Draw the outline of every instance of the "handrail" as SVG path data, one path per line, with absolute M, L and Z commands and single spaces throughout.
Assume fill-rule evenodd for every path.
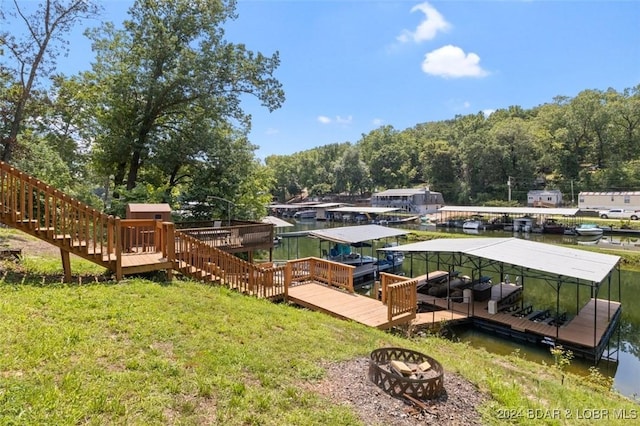
M 107 267 L 113 266 L 111 254 L 116 250 L 115 238 L 116 218 L 105 214 L 75 199 L 4 162 L 0 162 L 0 195 L 1 217 L 4 222 L 21 230 L 56 245 L 65 251 L 74 253 Z
M 410 279 L 402 282 L 398 282 L 388 285 L 387 302 L 388 309 L 387 312 L 388 321 L 391 322 L 399 316 L 409 314 L 415 318 L 417 309 L 417 285 L 418 279 Z
M 388 296 L 389 289 L 388 289 L 390 285 L 401 282 L 408 281 L 407 277 L 389 273 L 385 272 L 380 272 L 381 296 L 381 301 L 386 304 Z
M 264 268 L 241 259 L 234 255 L 207 244 L 187 234 L 177 230 L 173 230 L 173 238 L 175 250 L 174 254 L 168 253 L 168 259 L 174 263 L 177 270 L 188 276 L 200 280 L 217 281 L 230 288 L 246 293 L 267 297 L 274 297 L 284 295 L 284 287 L 285 267 Z
M 287 285 L 295 285 L 296 282 L 317 281 L 336 287 L 343 289 L 351 293 L 355 292 L 353 284 L 353 272 L 357 267 L 314 257 L 293 260 L 286 262 L 289 269 L 287 273 Z

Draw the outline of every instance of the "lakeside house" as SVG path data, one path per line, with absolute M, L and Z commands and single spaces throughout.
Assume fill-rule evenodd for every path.
M 398 209 L 402 212 L 419 215 L 423 215 L 436 212 L 440 208 L 444 206 L 444 200 L 442 194 L 439 192 L 432 191 L 428 188 L 420 188 L 416 189 L 410 188 L 405 188 L 401 189 L 390 189 L 380 192 L 374 193 L 371 198 L 371 203 L 372 207 L 379 207 L 394 208 Z
M 613 208 L 619 208 L 631 210 L 640 210 L 640 191 L 603 191 L 601 192 L 580 192 L 578 196 L 578 207 L 583 210 L 605 210 Z
M 527 196 L 527 207 L 560 207 L 563 203 L 563 199 L 561 191 L 555 189 L 553 190 L 548 190 L 532 190 L 528 191 Z

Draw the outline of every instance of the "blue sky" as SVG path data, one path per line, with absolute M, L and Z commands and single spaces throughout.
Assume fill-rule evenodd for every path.
M 640 84 L 640 1 L 437 1 L 425 2 L 398 0 L 238 0 L 238 19 L 226 24 L 227 39 L 268 55 L 280 51 L 281 65 L 275 73 L 287 95 L 282 108 L 271 113 L 250 98 L 243 106 L 254 117 L 250 140 L 260 147 L 257 153 L 260 159 L 272 154 L 288 154 L 336 142 L 357 142 L 363 135 L 383 125 L 390 125 L 400 130 L 422 123 L 517 105 L 530 108 L 552 101 L 555 96 L 573 97 L 584 89 L 621 90 Z M 88 68 L 87 44 L 79 33 L 71 42 L 72 53 L 60 71 L 68 72 Z M 119 23 L 125 19 L 130 0 L 106 1 L 104 19 Z

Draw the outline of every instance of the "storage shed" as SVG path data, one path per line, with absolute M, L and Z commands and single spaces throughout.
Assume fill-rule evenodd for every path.
M 131 203 L 127 205 L 126 214 L 126 219 L 152 219 L 156 220 L 159 219 L 163 221 L 172 221 L 171 214 L 171 208 L 169 204 L 163 203 Z
M 126 246 L 138 251 L 145 251 L 155 246 L 157 240 L 154 236 L 156 231 L 155 224 L 149 222 L 142 224 L 130 224 L 123 228 L 122 238 Z M 171 207 L 165 203 L 132 203 L 127 205 L 126 212 L 126 219 L 153 220 L 160 220 L 164 222 L 172 222 L 171 213 Z

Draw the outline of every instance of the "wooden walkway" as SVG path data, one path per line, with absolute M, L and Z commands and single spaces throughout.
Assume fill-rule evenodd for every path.
M 474 301 L 470 307 L 468 303 L 451 302 L 443 298 L 429 297 L 429 303 L 442 308 L 444 316 L 451 315 L 450 312 L 466 316 L 468 311 L 471 317 L 494 323 L 517 332 L 529 334 L 541 340 L 546 338 L 549 342 L 593 350 L 601 346 L 603 337 L 607 334 L 613 321 L 617 316 L 621 306 L 619 302 L 596 299 L 592 299 L 580 310 L 578 314 L 567 323 L 559 327 L 521 317 L 516 317 L 509 313 L 499 312 L 491 315 L 488 310 L 488 301 Z M 430 312 L 424 318 L 429 319 Z
M 461 313 L 442 309 L 444 310 L 440 310 L 429 312 L 417 313 L 415 319 L 411 321 L 411 324 L 415 326 L 433 326 L 445 323 L 465 321 L 469 319 L 469 316 Z
M 313 281 L 289 287 L 287 298 L 290 302 L 316 311 L 320 311 L 341 319 L 354 321 L 372 327 L 383 329 L 388 329 L 397 324 L 409 322 L 408 319 L 389 322 L 388 317 L 388 307 L 380 301 L 370 297 L 340 290 Z
M 127 253 L 121 255 L 121 260 L 122 268 L 125 274 L 133 274 L 154 271 L 164 269 L 168 270 L 173 268 L 173 263 L 162 256 L 162 253 L 154 252 L 150 252 L 148 253 Z

